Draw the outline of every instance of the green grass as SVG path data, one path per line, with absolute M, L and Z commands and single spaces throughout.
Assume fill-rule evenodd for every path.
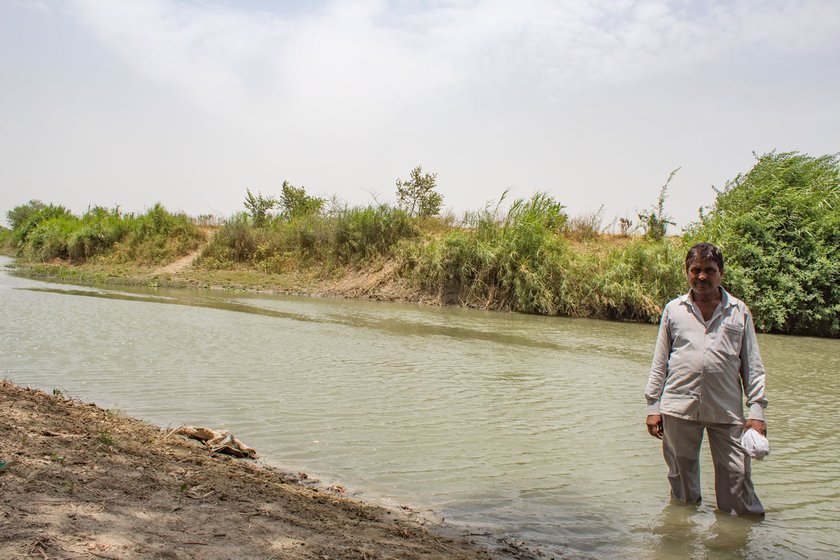
M 102 444 L 109 447 L 113 447 L 115 444 L 115 440 L 112 434 L 107 430 L 101 430 L 97 436 L 97 441 Z

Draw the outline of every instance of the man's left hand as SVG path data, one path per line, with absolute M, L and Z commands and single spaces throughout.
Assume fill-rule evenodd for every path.
M 751 428 L 757 431 L 761 435 L 766 437 L 766 423 L 763 421 L 754 419 L 750 419 L 746 421 L 744 428 L 745 431 Z

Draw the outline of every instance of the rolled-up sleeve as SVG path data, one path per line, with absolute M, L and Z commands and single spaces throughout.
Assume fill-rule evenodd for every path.
M 671 344 L 672 344 L 670 332 L 669 306 L 665 306 L 660 323 L 651 369 L 647 385 L 645 391 L 645 395 L 647 403 L 647 415 L 660 414 L 660 401 L 668 371 L 668 364 L 671 352 Z
M 748 410 L 748 418 L 751 419 L 764 421 L 764 410 L 767 405 L 767 400 L 764 395 L 765 389 L 765 372 L 758 345 L 751 313 L 747 313 L 745 319 L 745 331 L 740 354 L 741 366 L 740 372 Z

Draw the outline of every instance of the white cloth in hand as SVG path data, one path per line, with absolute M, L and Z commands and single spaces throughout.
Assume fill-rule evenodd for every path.
M 769 442 L 766 437 L 761 434 L 754 429 L 750 428 L 744 432 L 741 438 L 741 445 L 748 455 L 756 459 L 760 460 L 770 453 L 770 449 Z

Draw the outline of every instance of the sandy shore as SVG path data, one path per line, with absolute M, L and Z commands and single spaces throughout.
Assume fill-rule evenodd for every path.
M 446 527 L 432 524 L 403 511 L 394 511 L 343 496 L 340 489 L 319 488 L 307 483 L 305 475 L 281 472 L 249 460 L 209 453 L 204 444 L 95 406 L 0 381 L 0 558 L 215 559 L 471 559 L 534 558 L 525 548 L 502 544 L 488 549 Z

